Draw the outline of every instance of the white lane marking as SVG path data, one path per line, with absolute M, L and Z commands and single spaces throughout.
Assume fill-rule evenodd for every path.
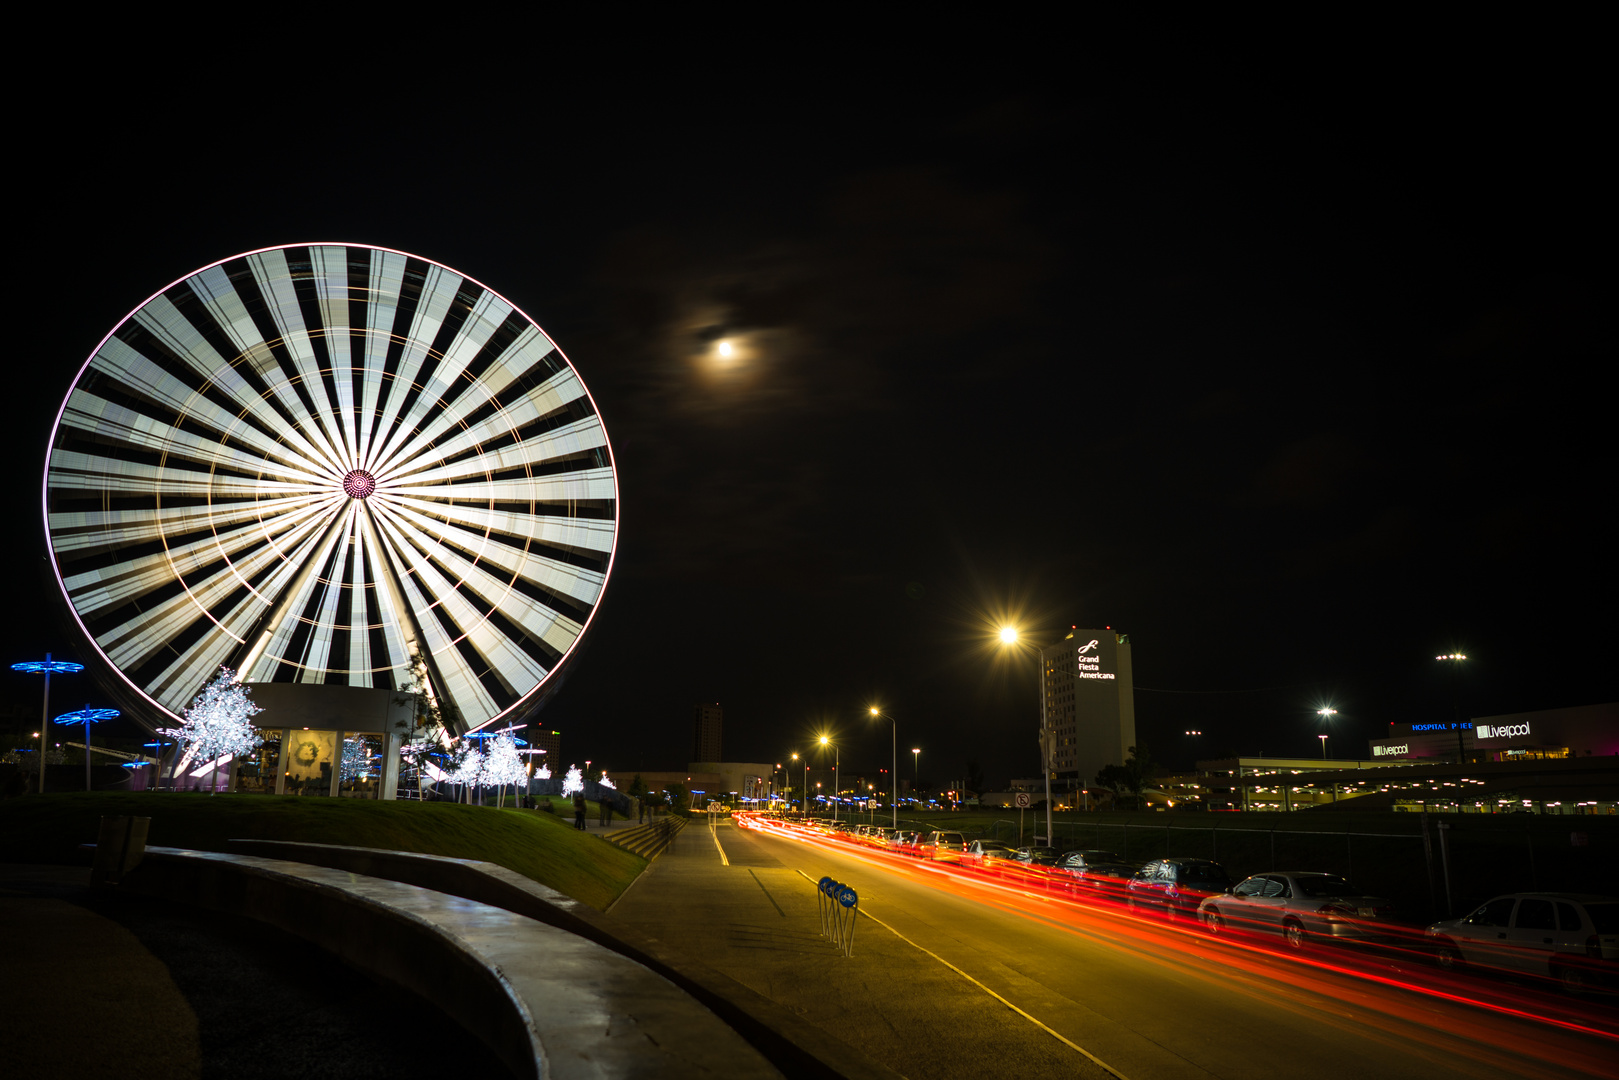
M 723 865 L 729 867 L 729 862 L 725 852 L 719 841 L 717 834 L 717 830 L 712 820 L 710 823 L 711 834 Z
M 857 908 L 858 912 L 889 931 L 901 940 L 936 960 L 1012 1010 L 1072 1049 L 1078 1052 L 1094 1064 L 1119 1080 L 1128 1080 L 1123 1074 L 1060 1033 L 1056 1031 L 944 958 L 913 941 L 885 922 L 872 915 L 863 908 Z M 803 871 L 799 870 L 800 875 L 813 882 Z

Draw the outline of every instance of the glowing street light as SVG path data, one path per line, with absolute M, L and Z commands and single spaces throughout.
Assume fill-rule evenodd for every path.
M 920 748 L 913 748 L 913 799 L 915 795 L 919 776 L 919 758 Z
M 1052 735 L 1049 728 L 1043 670 L 1039 650 L 1035 649 L 1034 654 L 1037 683 L 1037 696 L 1041 706 L 1039 737 L 1042 772 L 1045 778 L 1046 838 L 1046 843 L 1054 846 L 1052 816 L 1051 779 L 1051 757 Z M 1003 646 L 1021 645 L 1019 628 L 1006 624 L 1000 628 L 998 637 Z
M 28 673 L 42 673 L 45 677 L 39 752 L 39 781 L 38 792 L 43 794 L 44 790 L 46 748 L 48 744 L 49 706 L 49 697 L 50 677 L 52 673 L 77 673 L 83 670 L 83 664 L 66 661 L 54 661 L 48 652 L 45 661 L 28 661 L 11 664 L 12 670 Z
M 1328 735 L 1322 734 L 1317 737 L 1321 740 L 1322 756 L 1324 762 L 1327 757 L 1327 745 Z
M 883 713 L 877 706 L 873 706 L 868 709 L 870 714 L 874 719 L 885 716 L 892 721 L 891 770 L 891 779 L 893 787 L 892 799 L 893 822 L 892 827 L 897 830 L 897 720 L 889 714 Z
M 840 788 L 840 747 L 836 744 L 831 742 L 830 737 L 824 734 L 818 737 L 820 745 L 824 747 L 831 746 L 835 752 L 834 786 L 833 799 L 833 812 L 834 822 L 838 821 L 838 799 Z M 818 783 L 817 787 L 822 786 Z
M 1459 653 L 1442 654 L 1435 657 L 1436 661 L 1445 663 L 1453 675 L 1452 681 L 1453 715 L 1458 744 L 1458 764 L 1465 763 L 1466 757 L 1463 740 L 1459 704 L 1459 689 L 1457 685 L 1462 663 L 1468 659 L 1466 655 Z
M 91 724 L 118 717 L 122 714 L 117 709 L 93 709 L 87 705 L 82 709 L 55 717 L 55 723 L 63 725 L 83 724 L 85 728 L 84 742 L 86 791 L 91 791 L 90 749 L 91 743 Z

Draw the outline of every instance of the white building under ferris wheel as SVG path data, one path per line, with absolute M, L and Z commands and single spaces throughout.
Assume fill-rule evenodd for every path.
M 397 690 L 421 684 L 459 731 L 523 721 L 542 702 L 591 622 L 611 569 L 617 534 L 617 482 L 608 438 L 592 399 L 571 362 L 527 315 L 486 286 L 441 264 L 405 253 L 361 244 L 309 244 L 264 249 L 214 263 L 160 290 L 112 329 L 78 373 L 54 424 L 43 488 L 45 526 L 61 595 L 129 709 L 151 727 L 170 725 L 223 664 L 264 689 L 266 727 L 299 731 L 330 713 L 337 740 L 370 724 L 383 738 Z M 329 741 L 271 765 L 279 791 L 299 761 L 332 753 L 320 777 L 338 774 L 341 749 Z

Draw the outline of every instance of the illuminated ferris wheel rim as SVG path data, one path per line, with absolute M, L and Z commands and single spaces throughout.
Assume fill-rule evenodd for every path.
M 131 690 L 161 712 L 177 717 L 183 709 L 183 703 L 174 699 L 165 704 L 132 678 L 118 661 L 107 653 L 75 603 L 68 581 L 64 578 L 62 563 L 53 533 L 52 522 L 52 478 L 64 420 L 68 415 L 75 396 L 108 346 L 120 333 L 154 304 L 178 288 L 199 280 L 211 271 L 217 271 L 229 265 L 262 256 L 300 251 L 310 253 L 335 250 L 345 252 L 362 251 L 371 256 L 394 256 L 406 266 L 413 262 L 429 267 L 459 282 L 475 287 L 481 299 L 492 298 L 532 329 L 547 347 L 539 355 L 544 358 L 553 355 L 561 361 L 562 369 L 555 375 L 568 374 L 576 385 L 578 396 L 588 403 L 588 416 L 593 419 L 593 435 L 599 436 L 602 453 L 606 456 L 604 469 L 610 494 L 592 499 L 567 498 L 554 500 L 571 504 L 589 501 L 608 502 L 611 506 L 610 517 L 601 520 L 609 537 L 602 551 L 602 565 L 594 596 L 565 649 L 560 650 L 554 661 L 535 683 L 517 696 L 516 700 L 488 715 L 467 716 L 465 710 L 457 706 L 464 727 L 469 731 L 475 731 L 504 719 L 508 721 L 549 684 L 574 653 L 593 622 L 615 562 L 620 511 L 620 502 L 616 466 L 610 440 L 593 396 L 562 348 L 522 308 L 480 280 L 435 260 L 398 249 L 360 242 L 323 241 L 267 246 L 222 258 L 178 278 L 153 293 L 119 320 L 97 344 L 77 372 L 52 424 L 41 490 L 41 511 L 51 557 L 53 574 L 74 620 L 98 654 Z M 347 461 L 347 469 L 340 460 L 335 475 L 321 478 L 334 480 L 339 492 L 337 502 L 346 494 L 350 505 L 362 503 L 369 507 L 379 506 L 385 502 L 384 494 L 393 494 L 377 460 L 353 458 Z M 493 503 L 495 499 L 493 469 L 483 469 L 488 482 L 484 486 L 490 490 L 479 492 L 477 498 L 459 497 L 452 492 L 446 502 L 452 507 L 458 502 L 473 504 L 481 501 Z M 197 600 L 181 575 L 180 583 L 204 616 L 224 630 L 224 625 L 206 605 Z M 242 363 L 251 350 L 251 345 L 225 361 L 227 367 L 233 370 Z M 437 492 L 423 492 L 419 482 L 414 489 L 406 486 L 403 491 L 419 496 L 418 502 L 430 501 Z M 368 376 L 375 374 L 381 379 L 391 383 L 400 381 L 398 372 L 373 373 L 368 367 L 365 372 Z M 287 346 L 288 337 L 284 333 L 273 342 L 261 340 L 258 344 L 268 348 L 274 345 Z M 427 353 L 433 356 L 435 364 L 444 361 L 449 350 L 442 353 L 427 346 Z M 323 340 L 332 334 L 333 327 L 322 324 L 314 328 Z M 413 650 L 408 656 L 413 672 L 415 663 L 427 658 Z M 272 386 L 273 390 L 297 385 L 298 379 L 294 378 Z M 445 596 L 430 599 L 428 610 L 440 607 L 445 601 Z M 316 374 L 338 376 L 337 360 L 330 369 L 322 369 Z M 528 379 L 531 373 L 524 372 L 512 379 L 508 385 L 515 385 Z M 421 385 L 409 383 L 403 392 L 408 399 L 412 391 L 422 391 Z M 464 415 L 446 427 L 451 430 L 458 425 L 465 429 Z M 464 631 L 449 644 L 456 645 L 470 636 Z M 427 650 L 428 656 L 443 653 L 445 646 Z M 162 495 L 154 495 L 156 509 L 162 510 Z M 358 511 L 344 510 L 344 514 L 352 520 L 358 517 Z M 437 686 L 435 697 L 443 697 L 447 687 Z M 386 448 L 397 456 L 401 449 L 397 444 Z M 405 342 L 407 347 L 425 344 L 415 339 Z M 167 537 L 162 537 L 166 559 L 169 555 Z M 245 408 L 235 416 L 238 421 L 243 419 L 249 409 Z M 240 677 L 245 681 L 254 681 L 245 670 Z M 467 582 L 457 581 L 452 591 L 460 589 Z M 351 334 L 360 328 L 350 324 L 346 328 Z M 319 500 L 306 495 L 305 501 L 319 504 Z M 405 419 L 401 411 L 395 418 L 397 424 Z M 501 515 L 491 509 L 487 517 L 493 518 Z M 400 296 L 393 296 L 395 309 L 399 306 Z M 361 333 L 374 334 L 376 328 L 367 328 Z M 204 679 L 196 685 L 198 690 L 208 680 Z M 381 533 L 373 521 L 372 532 Z M 333 500 L 326 500 L 327 507 L 333 506 Z M 212 498 L 208 502 L 211 520 Z M 210 379 L 203 389 L 214 385 Z M 368 419 L 374 422 L 378 418 L 373 414 Z M 548 501 L 533 497 L 532 502 Z M 429 677 L 430 684 L 440 681 Z M 262 475 L 256 479 L 262 484 L 264 479 Z M 195 391 L 193 397 L 200 395 L 202 391 Z M 441 532 L 449 531 L 447 523 Z M 365 303 L 371 303 L 373 298 L 368 297 Z M 209 476 L 216 471 L 210 467 Z M 381 669 L 370 669 L 372 674 Z

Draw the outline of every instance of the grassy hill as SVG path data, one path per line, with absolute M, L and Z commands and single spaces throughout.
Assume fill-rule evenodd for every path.
M 371 847 L 490 861 L 603 911 L 644 868 L 647 860 L 572 828 L 571 819 L 540 812 L 454 804 L 230 795 L 96 792 L 25 797 L 0 802 L 0 861 L 61 864 L 88 862 L 77 846 L 95 841 L 103 814 L 150 817 L 149 845 L 227 852 L 227 840 L 239 838 L 292 840 Z

